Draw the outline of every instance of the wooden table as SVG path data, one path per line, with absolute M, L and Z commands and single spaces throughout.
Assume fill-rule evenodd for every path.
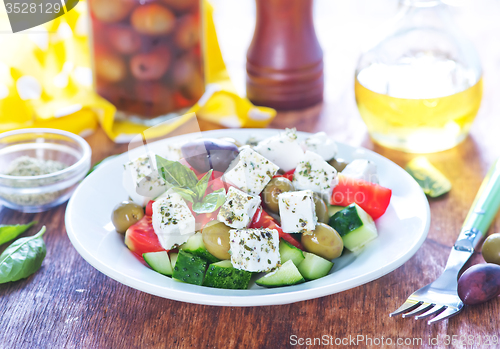
M 40 271 L 26 280 L 0 285 L 0 348 L 142 348 L 146 347 L 183 348 L 291 348 L 300 339 L 327 336 L 329 341 L 344 340 L 345 347 L 370 347 L 362 342 L 357 346 L 348 340 L 357 336 L 372 338 L 374 348 L 391 347 L 386 345 L 376 345 L 382 337 L 395 343 L 398 338 L 416 344 L 399 346 L 428 348 L 461 347 L 444 345 L 446 340 L 472 338 L 477 342 L 499 334 L 500 298 L 475 307 L 466 307 L 460 315 L 429 327 L 424 321 L 388 317 L 388 313 L 398 307 L 411 292 L 432 281 L 441 273 L 448 255 L 483 177 L 491 164 L 498 156 L 499 105 L 495 94 L 500 91 L 499 50 L 493 49 L 496 38 L 492 33 L 500 27 L 485 8 L 491 4 L 483 0 L 478 10 L 470 15 L 475 21 L 467 27 L 482 56 L 485 75 L 485 91 L 483 105 L 470 136 L 456 148 L 429 156 L 430 160 L 453 182 L 453 190 L 442 198 L 431 201 L 432 222 L 428 237 L 420 249 L 406 264 L 380 279 L 341 293 L 317 299 L 279 306 L 240 308 L 205 306 L 177 302 L 140 292 L 112 280 L 90 266 L 75 250 L 67 237 L 64 224 L 65 204 L 46 213 L 24 214 L 0 207 L 0 224 L 12 224 L 36 220 L 48 227 L 46 236 L 47 256 Z M 351 45 L 344 49 L 345 55 L 339 56 L 328 43 L 323 42 L 325 49 L 328 85 L 325 105 L 302 111 L 281 113 L 273 123 L 274 127 L 296 126 L 299 130 L 310 131 L 324 130 L 340 141 L 374 150 L 403 166 L 413 156 L 379 147 L 371 142 L 355 107 L 352 85 L 352 74 L 355 61 L 349 61 L 348 67 L 340 66 L 346 56 L 355 59 L 360 47 Z M 126 151 L 126 146 L 113 143 L 99 130 L 87 138 L 93 150 L 93 163 L 110 155 Z M 335 0 L 334 24 L 338 27 L 348 22 L 358 8 L 344 8 Z M 220 25 L 235 19 L 221 13 L 217 18 Z M 344 33 L 330 38 L 340 45 L 345 41 Z M 470 262 L 480 264 L 484 260 L 477 252 Z M 500 222 L 497 218 L 489 232 L 500 230 Z M 222 47 L 231 38 L 220 33 Z M 487 21 L 478 20 L 477 13 L 487 13 Z M 217 126 L 201 122 L 202 129 L 213 129 Z M 239 65 L 231 61 L 234 54 L 227 60 L 232 68 Z M 344 20 L 340 10 L 347 10 Z M 480 346 L 473 347 L 495 348 L 500 346 Z M 324 0 L 320 5 L 329 7 Z M 189 126 L 180 131 L 189 131 Z

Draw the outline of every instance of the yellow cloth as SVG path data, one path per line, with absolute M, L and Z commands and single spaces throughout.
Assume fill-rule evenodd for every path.
M 100 124 L 109 137 L 118 142 L 128 142 L 134 134 L 142 133 L 147 127 L 143 125 L 114 120 L 116 108 L 93 91 L 89 52 L 87 6 L 86 2 L 82 1 L 75 8 L 64 15 L 50 22 L 22 33 L 0 35 L 0 128 L 0 132 L 19 128 L 44 127 L 62 129 L 79 134 L 88 134 Z M 205 68 L 206 92 L 197 104 L 192 107 L 187 114 L 155 128 L 156 137 L 167 134 L 196 115 L 226 127 L 266 127 L 276 114 L 273 109 L 253 106 L 248 100 L 237 95 L 229 76 L 220 51 L 212 15 L 213 9 L 206 0 L 203 7 L 204 15 Z M 9 29 L 5 11 L 0 21 L 0 29 Z

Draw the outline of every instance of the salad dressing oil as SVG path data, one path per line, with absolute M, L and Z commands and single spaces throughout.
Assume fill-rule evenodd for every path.
M 482 80 L 455 61 L 426 56 L 410 58 L 396 65 L 374 64 L 358 72 L 355 81 L 355 94 L 359 111 L 373 139 L 382 145 L 408 152 L 423 153 L 444 150 L 453 147 L 465 138 L 478 111 L 482 96 Z

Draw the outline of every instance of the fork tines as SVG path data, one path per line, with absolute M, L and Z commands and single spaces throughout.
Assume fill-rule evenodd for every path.
M 415 320 L 426 318 L 432 316 L 436 316 L 428 321 L 428 325 L 439 321 L 444 320 L 452 316 L 457 314 L 461 311 L 461 307 L 457 309 L 453 307 L 420 301 L 407 300 L 402 306 L 395 311 L 389 314 L 390 317 L 396 316 L 402 314 L 402 317 L 405 318 L 415 316 Z

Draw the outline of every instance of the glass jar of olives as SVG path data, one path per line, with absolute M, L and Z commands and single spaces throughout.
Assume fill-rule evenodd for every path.
M 175 116 L 183 114 L 198 101 L 205 90 L 202 42 L 201 15 L 202 0 L 88 0 L 92 34 L 91 44 L 93 63 L 94 85 L 98 93 L 116 106 L 118 119 L 123 119 L 148 125 L 153 125 Z

